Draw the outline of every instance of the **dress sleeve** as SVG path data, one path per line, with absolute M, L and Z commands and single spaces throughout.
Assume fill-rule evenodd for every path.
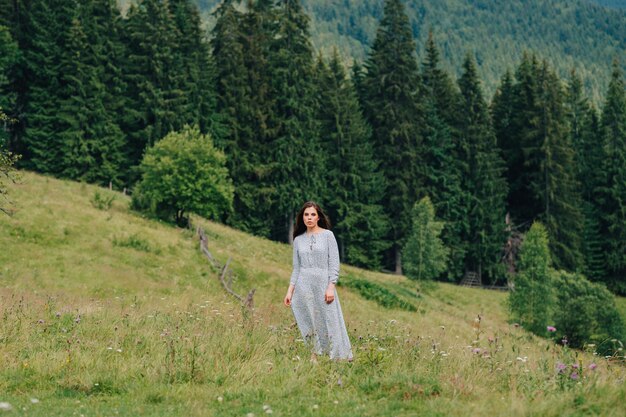
M 333 233 L 329 231 L 328 236 L 328 264 L 329 278 L 329 282 L 336 284 L 338 280 L 339 276 L 340 261 L 338 247 L 337 242 Z
M 295 239 L 293 242 L 293 269 L 290 280 L 290 284 L 295 286 L 297 282 L 299 276 L 300 266 L 299 257 L 297 249 L 297 243 Z

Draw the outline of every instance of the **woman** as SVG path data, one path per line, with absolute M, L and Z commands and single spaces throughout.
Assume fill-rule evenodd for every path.
M 312 361 L 316 361 L 317 355 L 327 353 L 331 359 L 341 359 L 351 361 L 353 357 L 350 344 L 335 287 L 339 276 L 339 256 L 337 243 L 333 233 L 329 230 L 330 222 L 320 207 L 315 202 L 306 202 L 301 209 L 296 220 L 293 245 L 293 269 L 288 290 L 284 300 L 285 306 L 291 306 L 298 326 L 304 339 L 313 348 Z

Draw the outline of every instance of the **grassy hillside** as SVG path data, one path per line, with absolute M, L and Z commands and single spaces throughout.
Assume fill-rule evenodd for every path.
M 201 255 L 194 233 L 142 218 L 128 209 L 128 197 L 91 186 L 24 173 L 22 183 L 10 189 L 18 211 L 13 217 L 0 216 L 0 355 L 0 399 L 1 407 L 13 409 L 7 415 L 50 416 L 136 416 L 248 416 L 252 415 L 301 416 L 468 416 L 579 416 L 588 415 L 623 416 L 622 402 L 626 392 L 624 364 L 594 355 L 592 346 L 585 352 L 570 351 L 526 333 L 507 321 L 504 293 L 433 284 L 419 287 L 403 278 L 343 267 L 339 292 L 355 355 L 354 363 L 336 363 L 323 359 L 317 365 L 310 363 L 290 311 L 281 305 L 290 272 L 291 251 L 289 246 L 249 236 L 215 223 L 196 219 L 207 231 L 211 251 L 223 263 L 231 256 L 237 276 L 233 286 L 240 294 L 256 287 L 254 315 L 248 316 L 220 287 L 216 274 Z M 416 310 L 389 309 L 360 295 L 351 283 L 364 281 L 385 298 L 398 298 Z M 97 191 L 100 196 L 116 196 L 110 209 L 97 209 L 92 202 Z M 567 368 L 558 372 L 560 362 Z

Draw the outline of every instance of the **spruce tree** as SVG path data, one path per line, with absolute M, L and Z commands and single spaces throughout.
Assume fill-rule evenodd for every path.
M 499 138 L 503 154 L 506 155 L 506 161 L 509 175 L 508 180 L 509 188 L 508 205 L 513 221 L 524 229 L 528 228 L 537 215 L 542 211 L 542 205 L 530 190 L 530 173 L 526 162 L 527 154 L 524 148 L 530 146 L 536 147 L 540 143 L 539 132 L 539 122 L 541 111 L 539 100 L 540 89 L 538 81 L 539 64 L 535 56 L 525 53 L 515 73 L 515 79 L 511 93 L 511 121 L 507 133 Z
M 2 117 L 0 121 L 0 149 L 9 147 L 10 130 L 13 123 L 10 123 L 11 116 L 14 114 L 17 96 L 12 89 L 12 83 L 15 70 L 18 63 L 19 53 L 17 42 L 14 41 L 8 28 L 0 25 L 0 110 Z
M 441 69 L 439 54 L 431 32 L 426 47 L 426 57 L 422 65 L 421 78 L 422 82 L 420 94 L 424 109 L 424 116 L 421 128 L 424 142 L 424 152 L 422 168 L 422 175 L 424 179 L 424 194 L 431 197 L 437 213 L 444 223 L 442 238 L 445 244 L 450 250 L 449 262 L 447 270 L 449 280 L 461 280 L 465 271 L 465 260 L 469 243 L 467 239 L 470 229 L 468 211 L 469 196 L 462 184 L 462 177 L 468 171 L 469 151 L 467 143 L 462 142 L 457 125 L 460 97 L 449 75 Z
M 89 7 L 80 8 L 77 18 L 73 20 L 68 36 L 64 57 L 61 63 L 61 78 L 64 85 L 58 108 L 59 128 L 56 134 L 60 141 L 61 166 L 59 174 L 65 177 L 103 184 L 121 183 L 119 177 L 124 160 L 124 145 L 123 136 L 111 113 L 105 107 L 107 92 L 105 84 L 102 58 L 96 55 L 100 46 L 93 37 L 90 45 L 82 22 L 91 23 L 93 16 Z
M 146 148 L 165 136 L 168 132 L 182 128 L 187 110 L 185 106 L 186 100 L 181 80 L 186 75 L 178 71 L 175 53 L 179 34 L 167 3 L 160 0 L 142 0 L 138 3 L 131 5 L 124 22 L 123 39 L 127 55 L 124 64 L 124 80 L 127 85 L 127 110 L 120 125 L 128 138 L 128 159 L 131 166 L 137 166 Z
M 526 164 L 529 173 L 531 191 L 543 206 L 538 217 L 544 221 L 550 237 L 550 247 L 552 251 L 554 264 L 557 269 L 579 270 L 583 264 L 581 249 L 583 219 L 581 209 L 582 203 L 579 184 L 576 177 L 574 162 L 574 151 L 568 136 L 567 123 L 564 103 L 565 93 L 560 80 L 547 63 L 543 62 L 538 76 L 541 94 L 539 100 L 541 112 L 539 116 L 538 143 L 526 142 L 523 147 L 528 153 Z
M 474 60 L 468 54 L 463 65 L 464 72 L 459 80 L 459 86 L 462 98 L 459 114 L 459 135 L 467 150 L 466 170 L 463 177 L 463 189 L 468 194 L 469 233 L 464 237 L 468 243 L 468 251 L 465 260 L 465 269 L 477 272 L 482 281 L 483 276 L 493 282 L 498 278 L 498 273 L 502 270 L 500 260 L 506 237 L 505 232 L 505 207 L 507 192 L 507 186 L 504 177 L 505 167 L 498 148 L 487 105 L 484 99 Z
M 245 210 L 239 210 L 239 218 L 244 220 L 248 228 L 258 234 L 269 237 L 278 235 L 281 240 L 285 237 L 281 232 L 273 231 L 274 227 L 283 223 L 282 219 L 275 220 L 274 203 L 277 197 L 274 182 L 273 171 L 274 163 L 271 145 L 277 134 L 278 120 L 276 109 L 276 97 L 274 93 L 272 61 L 276 51 L 275 44 L 279 27 L 278 11 L 273 0 L 249 0 L 247 10 L 243 20 L 244 63 L 247 70 L 247 79 L 246 83 L 248 96 L 244 104 L 245 110 L 242 126 L 246 129 L 248 145 L 246 147 L 247 157 L 250 161 L 248 168 L 249 175 L 246 179 L 244 186 L 238 188 L 239 195 L 245 199 Z
M 548 233 L 545 227 L 536 221 L 526 234 L 520 252 L 518 266 L 518 271 L 514 278 L 514 287 L 509 295 L 509 306 L 514 320 L 518 320 L 520 324 L 533 333 L 540 335 L 545 335 L 551 314 L 550 308 L 554 302 L 551 279 L 551 260 Z
M 235 188 L 232 216 L 226 220 L 233 226 L 254 234 L 269 237 L 272 229 L 271 210 L 274 193 L 267 174 L 270 164 L 268 143 L 271 138 L 270 131 L 273 123 L 270 93 L 269 59 L 275 19 L 275 10 L 264 2 L 249 2 L 245 13 L 239 12 L 231 0 L 221 4 L 215 13 L 216 21 L 211 42 L 213 58 L 217 70 L 216 83 L 219 111 L 228 131 L 216 143 L 223 148 L 228 156 L 227 163 Z
M 440 238 L 440 235 L 444 226 L 443 222 L 436 220 L 434 207 L 428 195 L 416 203 L 413 209 L 412 216 L 413 218 L 411 232 L 403 250 L 403 262 L 406 274 L 409 278 L 417 280 L 425 280 L 437 278 L 446 269 L 447 259 L 449 251 Z
M 508 205 L 515 224 L 523 229 L 532 221 L 539 219 L 544 223 L 551 237 L 550 245 L 556 267 L 574 270 L 582 267 L 581 242 L 582 227 L 581 202 L 574 165 L 574 152 L 568 136 L 564 91 L 559 79 L 547 63 L 539 63 L 535 57 L 526 54 L 516 72 L 516 80 L 513 86 L 512 117 L 508 133 L 501 138 L 504 154 L 508 155 L 509 187 Z
M 378 169 L 379 163 L 374 154 L 371 139 L 371 130 L 365 121 L 360 107 L 354 86 L 347 77 L 339 56 L 336 49 L 327 65 L 320 56 L 317 63 L 316 70 L 317 83 L 320 88 L 319 115 L 321 125 L 322 153 L 327 156 L 326 185 L 323 199 L 325 210 L 333 221 L 342 260 L 351 264 L 372 269 L 380 267 L 382 254 L 387 247 L 385 236 L 388 230 L 388 224 L 381 202 L 384 190 L 384 179 Z
M 254 134 L 248 113 L 248 105 L 251 99 L 248 84 L 248 74 L 244 61 L 243 33 L 241 29 L 243 18 L 242 14 L 234 7 L 233 1 L 224 1 L 214 12 L 216 22 L 212 32 L 211 46 L 212 50 L 212 58 L 216 66 L 215 86 L 217 97 L 217 107 L 227 129 L 226 133 L 215 143 L 224 150 L 227 156 L 227 165 L 235 187 L 233 218 L 228 219 L 228 223 L 243 230 L 250 232 L 259 232 L 249 225 L 249 216 L 254 216 L 252 207 L 247 207 L 247 194 L 249 183 L 252 182 L 253 166 L 249 161 Z
M 181 88 L 185 92 L 186 102 L 182 103 L 183 113 L 181 117 L 183 122 L 197 125 L 203 133 L 211 132 L 213 137 L 219 137 L 225 135 L 224 128 L 216 110 L 217 100 L 214 84 L 214 79 L 216 75 L 216 69 L 214 63 L 210 58 L 210 46 L 202 29 L 203 23 L 197 6 L 189 0 L 169 0 L 168 5 L 179 34 L 175 54 L 178 70 L 185 75 L 181 80 Z
M 567 90 L 566 105 L 570 141 L 573 147 L 577 180 L 580 185 L 582 201 L 581 209 L 583 217 L 582 239 L 583 271 L 586 276 L 595 281 L 603 278 L 606 274 L 605 255 L 602 248 L 602 239 L 600 233 L 599 215 L 600 211 L 596 191 L 601 182 L 602 170 L 597 169 L 603 164 L 602 145 L 602 139 L 599 126 L 599 117 L 584 95 L 582 81 L 576 71 L 572 70 Z
M 408 18 L 401 0 L 386 0 L 384 4 L 384 12 L 371 50 L 365 65 L 367 72 L 361 83 L 364 112 L 373 130 L 374 151 L 381 161 L 380 169 L 387 181 L 384 199 L 385 209 L 391 219 L 391 229 L 388 238 L 391 244 L 391 258 L 387 264 L 394 265 L 397 273 L 401 273 L 401 251 L 410 230 L 412 207 L 422 186 L 419 169 L 422 163 L 421 157 L 423 145 L 419 130 L 421 113 L 418 97 L 419 83 L 419 74 L 415 54 L 415 46 Z
M 62 123 L 57 114 L 63 98 L 64 81 L 60 69 L 66 53 L 69 31 L 76 14 L 76 3 L 72 0 L 32 0 L 26 30 L 29 39 L 27 48 L 23 50 L 24 58 L 23 70 L 25 75 L 21 82 L 27 83 L 28 87 L 24 94 L 23 122 L 26 129 L 16 148 L 23 154 L 22 166 L 28 169 L 59 175 L 63 170 L 62 140 L 58 134 L 62 129 Z
M 0 26 L 4 26 L 7 30 L 11 40 L 6 40 L 5 48 L 14 41 L 16 48 L 12 53 L 13 47 L 3 50 L 1 55 L 6 63 L 11 62 L 5 74 L 7 84 L 0 89 L 0 96 L 4 96 L 3 112 L 11 121 L 10 127 L 6 126 L 4 135 L 5 145 L 13 152 L 20 155 L 24 153 L 24 145 L 21 140 L 24 129 L 24 112 L 26 93 L 29 84 L 26 82 L 27 74 L 23 51 L 28 49 L 30 41 L 29 33 L 29 16 L 31 5 L 31 0 L 0 0 Z
M 321 197 L 323 185 L 321 180 L 325 165 L 324 156 L 320 151 L 319 127 L 316 118 L 316 91 L 313 75 L 313 58 L 309 32 L 309 20 L 302 7 L 299 0 L 280 0 L 278 10 L 278 26 L 270 63 L 272 74 L 271 93 L 275 100 L 273 108 L 275 116 L 276 130 L 271 136 L 270 150 L 271 162 L 269 175 L 272 187 L 275 192 L 273 210 L 275 216 L 272 220 L 276 228 L 273 232 L 274 239 L 291 241 L 295 213 L 304 201 Z
M 506 71 L 495 93 L 490 107 L 490 111 L 497 143 L 497 147 L 500 149 L 506 167 L 505 176 L 508 184 L 512 184 L 523 164 L 521 149 L 514 144 L 515 134 L 513 128 L 514 120 L 514 81 L 513 76 L 510 71 Z
M 607 262 L 607 284 L 621 294 L 626 294 L 626 147 L 626 95 L 624 81 L 618 61 L 614 60 L 611 79 L 602 111 L 601 126 L 603 137 L 604 162 L 602 168 L 604 175 L 602 183 L 598 190 L 598 194 L 601 205 L 600 225 Z

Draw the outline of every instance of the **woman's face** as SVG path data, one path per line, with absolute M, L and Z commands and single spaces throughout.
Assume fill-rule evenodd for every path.
M 309 207 L 304 210 L 303 216 L 303 220 L 307 228 L 312 228 L 316 226 L 319 220 L 317 210 L 313 207 Z

